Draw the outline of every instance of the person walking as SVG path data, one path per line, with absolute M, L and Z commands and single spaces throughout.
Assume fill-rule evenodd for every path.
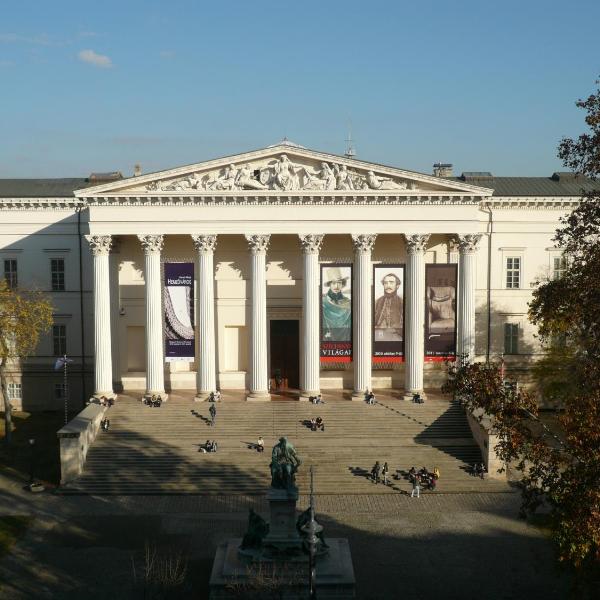
M 381 468 L 379 461 L 376 461 L 376 462 L 371 471 L 371 473 L 372 479 L 375 484 L 378 484 L 380 480 Z
M 215 425 L 216 417 L 216 408 L 214 404 L 215 403 L 212 403 L 209 410 L 210 415 L 211 419 L 210 426 L 214 426 Z
M 421 479 L 419 475 L 418 474 L 414 476 L 413 483 L 413 487 L 411 495 L 411 498 L 417 496 L 415 497 L 420 498 L 420 489 Z
M 383 481 L 384 485 L 388 486 L 388 474 L 389 470 L 387 461 L 385 461 L 382 469 Z

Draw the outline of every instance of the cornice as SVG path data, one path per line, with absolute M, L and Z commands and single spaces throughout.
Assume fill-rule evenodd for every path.
M 256 192 L 232 194 L 228 192 L 203 195 L 178 192 L 156 192 L 146 195 L 134 195 L 114 194 L 84 198 L 71 197 L 55 198 L 38 197 L 20 198 L 0 198 L 0 211 L 55 210 L 75 210 L 96 206 L 224 206 L 257 205 L 373 205 L 381 206 L 392 205 L 442 205 L 475 206 L 497 209 L 556 210 L 572 209 L 578 207 L 581 197 L 489 197 L 489 196 L 417 194 L 410 191 L 388 194 L 361 191 L 351 195 L 345 191 L 333 191 L 326 194 L 304 194 L 296 192 Z

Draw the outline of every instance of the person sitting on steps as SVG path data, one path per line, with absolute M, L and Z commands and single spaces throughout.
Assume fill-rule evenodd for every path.
M 376 484 L 378 484 L 380 480 L 381 467 L 379 461 L 376 461 L 376 462 L 371 471 L 371 475 L 372 481 Z
M 264 452 L 264 441 L 262 437 L 263 436 L 259 436 L 257 441 L 256 448 L 257 452 Z
M 375 396 L 373 392 L 368 390 L 367 390 L 365 394 L 365 396 L 366 400 L 369 405 L 373 405 L 375 402 Z
M 316 419 L 316 429 L 321 429 L 323 432 L 324 430 L 324 422 L 322 418 L 323 417 L 318 416 Z

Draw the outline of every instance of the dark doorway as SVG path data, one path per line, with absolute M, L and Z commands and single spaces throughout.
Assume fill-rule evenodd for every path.
M 299 320 L 270 320 L 270 367 L 271 387 L 273 391 L 299 388 Z

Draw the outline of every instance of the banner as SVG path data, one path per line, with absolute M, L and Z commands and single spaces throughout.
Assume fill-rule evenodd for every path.
M 320 356 L 322 362 L 351 362 L 352 358 L 352 266 L 347 264 L 321 264 L 321 319 L 320 342 Z
M 166 362 L 182 361 L 187 362 L 193 362 L 195 353 L 194 324 L 194 263 L 164 263 L 164 304 L 166 340 L 165 357 Z
M 456 304 L 457 264 L 427 264 L 426 270 L 425 345 L 425 356 L 432 360 L 454 357 L 456 353 Z
M 404 265 L 396 264 L 392 265 L 374 265 L 373 292 L 373 357 L 375 362 L 401 362 L 404 355 Z

